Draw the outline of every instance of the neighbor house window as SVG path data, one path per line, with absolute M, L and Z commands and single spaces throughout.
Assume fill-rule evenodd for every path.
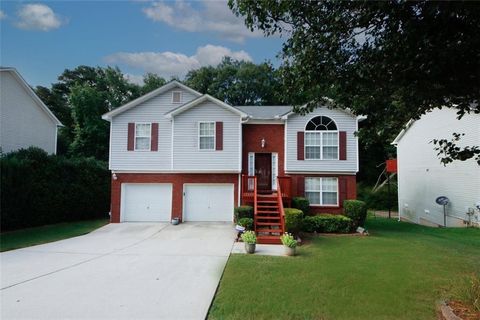
M 333 120 L 325 116 L 318 116 L 311 119 L 307 124 L 305 128 L 305 159 L 324 160 L 337 160 L 339 155 L 339 146 L 337 126 Z
M 135 126 L 135 150 L 150 150 L 151 144 L 151 124 L 149 123 L 136 123 Z
M 173 91 L 172 94 L 172 103 L 181 103 L 182 101 L 182 92 L 180 91 Z
M 215 148 L 215 122 L 200 122 L 199 125 L 199 149 L 202 150 L 214 150 Z
M 306 197 L 312 205 L 337 206 L 338 204 L 338 178 L 330 177 L 306 177 L 305 180 L 305 195 Z

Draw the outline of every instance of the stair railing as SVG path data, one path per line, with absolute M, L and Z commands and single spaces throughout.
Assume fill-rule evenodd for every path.
M 277 200 L 279 208 L 280 219 L 281 223 L 281 227 L 282 233 L 285 232 L 285 222 L 284 211 L 282 195 L 281 187 L 280 182 L 278 177 L 277 179 Z
M 253 195 L 254 213 L 254 230 L 256 233 L 257 217 L 257 177 L 255 176 L 251 177 L 248 178 L 253 178 L 253 191 L 254 195 Z

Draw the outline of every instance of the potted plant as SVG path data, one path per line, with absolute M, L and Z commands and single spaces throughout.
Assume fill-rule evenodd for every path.
M 252 254 L 255 252 L 256 242 L 256 236 L 254 231 L 245 231 L 241 236 L 242 239 L 245 244 L 245 249 L 248 254 Z
M 287 256 L 294 256 L 296 253 L 296 248 L 298 243 L 297 240 L 295 240 L 292 234 L 286 233 L 285 234 L 281 236 L 281 241 L 282 243 L 285 247 Z

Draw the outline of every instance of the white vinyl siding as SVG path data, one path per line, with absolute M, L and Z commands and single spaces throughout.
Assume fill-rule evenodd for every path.
M 40 148 L 51 154 L 56 154 L 56 146 L 57 128 L 56 124 L 39 105 L 35 102 L 22 85 L 11 72 L 3 71 L 0 74 L 0 147 L 2 152 L 5 153 L 32 146 Z
M 398 169 L 398 204 L 401 217 L 416 223 L 431 225 L 443 225 L 443 206 L 436 204 L 435 199 L 439 196 L 446 196 L 451 201 L 447 207 L 447 227 L 454 227 L 465 226 L 462 219 L 468 220 L 466 213 L 469 207 L 474 209 L 475 203 L 480 200 L 480 167 L 473 158 L 465 161 L 455 161 L 445 166 L 440 162 L 431 140 L 442 138 L 450 139 L 453 132 L 466 133 L 457 144 L 461 147 L 478 145 L 480 138 L 480 115 L 471 113 L 458 120 L 456 110 L 447 108 L 437 109 L 424 115 L 418 120 L 413 123 L 400 140 L 397 147 Z M 478 220 L 480 224 L 480 211 L 476 210 Z
M 306 116 L 294 114 L 289 116 L 287 120 L 286 131 L 286 172 L 347 172 L 351 173 L 357 172 L 358 165 L 357 148 L 357 138 L 355 134 L 357 123 L 356 117 L 337 109 L 329 109 L 325 107 L 319 107 Z M 333 131 L 334 134 L 325 136 L 323 139 L 317 136 L 310 138 L 305 129 L 306 124 L 316 115 L 323 115 L 328 117 L 335 121 L 338 131 Z M 345 130 L 347 138 L 347 160 L 338 160 L 339 149 L 337 146 L 339 137 L 337 132 Z M 297 160 L 297 132 L 301 131 L 305 132 L 305 160 Z M 312 143 L 316 144 L 316 148 L 307 149 L 307 139 L 313 140 Z M 317 156 L 320 152 L 320 159 L 311 159 L 310 156 Z M 326 130 L 325 133 L 331 133 Z M 336 139 L 337 143 L 333 143 Z
M 338 206 L 338 179 L 333 177 L 305 177 L 305 197 L 309 200 L 311 205 L 332 206 Z
M 240 116 L 210 101 L 205 101 L 175 116 L 174 117 L 174 130 L 173 153 L 174 162 L 173 165 L 173 170 L 186 171 L 229 171 L 240 172 L 240 167 L 241 135 L 239 134 L 241 129 Z M 223 122 L 223 150 L 217 150 L 210 152 L 206 152 L 200 149 L 198 136 L 200 123 L 205 122 L 216 122 L 218 121 Z
M 202 150 L 215 150 L 215 122 L 200 122 L 199 125 L 199 149 Z
M 151 124 L 149 123 L 136 123 L 135 126 L 135 151 L 150 151 L 151 147 Z
M 110 169 L 117 170 L 154 171 L 152 170 L 166 171 L 171 169 L 171 161 L 172 123 L 170 119 L 165 118 L 165 113 L 179 106 L 172 104 L 172 91 L 179 91 L 178 87 L 163 93 L 125 112 L 113 117 L 111 128 L 110 161 Z M 158 123 L 158 152 L 131 152 L 127 151 L 128 132 L 128 123 Z M 190 101 L 198 97 L 188 92 L 182 90 L 182 96 L 185 101 Z

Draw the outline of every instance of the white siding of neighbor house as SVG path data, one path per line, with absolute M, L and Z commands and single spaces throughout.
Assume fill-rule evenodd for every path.
M 5 153 L 32 146 L 38 147 L 43 149 L 50 154 L 56 153 L 56 143 L 57 125 L 37 103 L 32 98 L 25 89 L 12 74 L 11 72 L 0 72 L 0 146 L 3 153 Z
M 286 172 L 347 172 L 354 173 L 358 171 L 357 138 L 354 133 L 357 129 L 357 118 L 343 111 L 334 109 L 329 109 L 325 107 L 318 107 L 313 112 L 304 116 L 295 114 L 289 116 L 287 120 L 286 131 Z M 297 160 L 297 131 L 305 131 L 305 127 L 309 120 L 317 116 L 327 116 L 334 120 L 337 126 L 338 131 L 346 131 L 347 139 L 347 156 L 346 160 Z
M 192 100 L 198 97 L 188 92 L 176 87 L 157 96 L 118 115 L 113 117 L 111 125 L 110 150 L 110 170 L 117 170 L 148 171 L 169 171 L 171 168 L 171 120 L 165 117 L 165 113 L 181 105 L 172 103 L 172 91 L 182 91 L 182 104 Z M 127 151 L 128 131 L 128 123 L 134 122 L 147 122 L 159 124 L 158 151 Z
M 232 171 L 239 172 L 241 167 L 240 161 L 241 129 L 240 116 L 214 103 L 207 100 L 175 116 L 174 117 L 174 142 L 173 147 L 174 171 Z M 199 123 L 204 121 L 209 122 L 215 122 L 219 121 L 223 122 L 223 150 L 199 150 L 198 141 L 198 129 Z
M 474 208 L 476 202 L 480 201 L 480 166 L 472 159 L 465 161 L 455 161 L 445 166 L 441 164 L 433 145 L 430 141 L 435 138 L 445 138 L 450 140 L 452 132 L 467 134 L 460 140 L 459 146 L 478 146 L 480 141 L 480 115 L 470 114 L 465 115 L 461 120 L 456 120 L 456 111 L 451 109 L 438 109 L 423 116 L 408 129 L 400 140 L 397 147 L 398 167 L 398 201 L 400 213 L 402 217 L 416 223 L 435 225 L 443 225 L 443 207 L 435 203 L 436 196 L 447 196 L 451 202 L 447 207 L 448 214 L 455 217 L 448 217 L 446 226 L 464 226 L 463 219 L 467 219 L 466 213 L 469 208 Z M 480 212 L 476 210 L 476 217 L 480 220 Z

